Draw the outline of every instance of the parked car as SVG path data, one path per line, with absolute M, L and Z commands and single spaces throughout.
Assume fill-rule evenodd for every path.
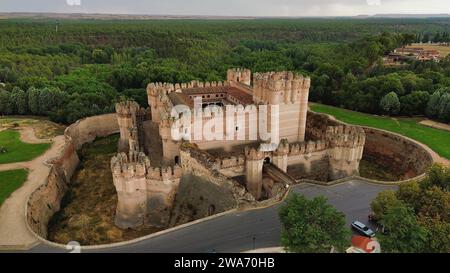
M 364 224 L 358 221 L 353 221 L 351 225 L 351 227 L 361 234 L 368 237 L 374 237 L 375 235 L 375 233 L 368 227 Z

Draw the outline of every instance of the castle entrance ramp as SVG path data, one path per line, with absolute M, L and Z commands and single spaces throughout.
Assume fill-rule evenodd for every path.
M 263 166 L 263 172 L 273 179 L 274 181 L 284 183 L 284 184 L 291 185 L 296 184 L 296 179 L 291 176 L 273 164 L 271 163 L 265 163 Z

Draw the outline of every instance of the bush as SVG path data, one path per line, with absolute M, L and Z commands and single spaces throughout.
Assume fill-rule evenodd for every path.
M 384 114 L 390 115 L 399 113 L 400 107 L 400 102 L 396 93 L 394 92 L 390 92 L 383 97 L 380 102 L 380 108 Z

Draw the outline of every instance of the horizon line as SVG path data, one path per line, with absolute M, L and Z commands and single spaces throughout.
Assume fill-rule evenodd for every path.
M 285 19 L 294 18 L 333 18 L 378 17 L 401 17 L 418 18 L 437 17 L 450 17 L 450 13 L 382 13 L 368 14 L 346 15 L 298 15 L 299 16 L 292 15 L 288 16 L 278 15 L 225 15 L 203 14 L 154 14 L 124 13 L 90 12 L 45 12 L 23 11 L 8 11 L 6 12 L 0 11 L 0 15 L 76 15 L 107 16 L 122 16 L 139 17 L 137 16 L 146 17 L 201 17 L 232 18 L 247 18 L 251 19 L 256 18 L 287 18 Z

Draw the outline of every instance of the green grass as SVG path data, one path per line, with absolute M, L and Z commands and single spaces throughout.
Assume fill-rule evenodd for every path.
M 31 144 L 25 143 L 20 140 L 20 134 L 18 131 L 10 130 L 0 131 L 0 147 L 5 147 L 8 151 L 5 153 L 0 153 L 0 164 L 10 163 L 17 162 L 28 161 L 33 159 L 44 153 L 51 145 L 51 143 Z
M 425 126 L 418 123 L 416 119 L 402 118 L 393 118 L 377 116 L 348 110 L 340 108 L 324 105 L 314 103 L 310 105 L 311 111 L 328 114 L 333 116 L 337 119 L 346 123 L 377 128 L 397 133 L 408 137 L 418 141 L 426 145 L 443 157 L 450 159 L 450 132 Z
M 18 169 L 14 170 L 2 171 L 0 173 L 0 205 L 9 197 L 11 193 L 12 193 L 22 185 L 25 181 L 27 179 L 28 171 L 24 169 Z

